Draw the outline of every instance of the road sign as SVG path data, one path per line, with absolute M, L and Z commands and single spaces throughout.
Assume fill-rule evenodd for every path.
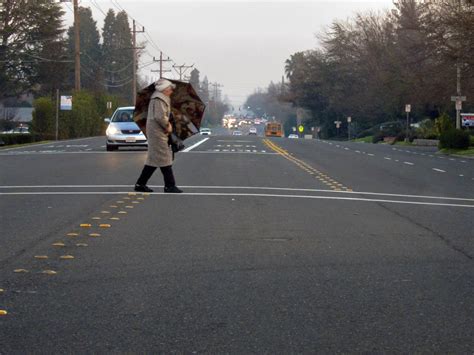
M 464 113 L 466 114 L 461 114 L 462 126 L 467 127 L 474 127 L 474 113 Z
M 350 123 L 351 123 L 352 119 L 350 116 L 348 117 L 347 118 L 347 122 Z
M 409 104 L 408 103 L 405 107 L 405 111 L 406 113 L 410 113 L 411 111 L 411 105 Z
M 304 131 L 304 126 L 303 125 L 299 125 L 298 127 L 298 131 L 301 133 L 305 132 Z
M 109 101 L 107 103 L 107 109 L 112 109 L 112 103 L 113 102 Z
M 72 110 L 72 96 L 61 96 L 60 101 L 60 110 Z
M 451 101 L 455 102 L 460 101 L 467 101 L 467 97 L 465 96 L 452 96 L 451 99 Z

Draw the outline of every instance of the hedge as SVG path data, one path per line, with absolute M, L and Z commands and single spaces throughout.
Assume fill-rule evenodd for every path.
M 32 143 L 40 141 L 47 139 L 51 139 L 51 137 L 45 137 L 44 135 L 36 134 L 0 134 L 0 141 L 3 141 L 5 145 L 10 145 L 21 144 Z
M 470 144 L 470 138 L 468 132 L 455 129 L 450 129 L 445 131 L 440 135 L 440 139 L 439 148 L 442 149 L 468 149 Z

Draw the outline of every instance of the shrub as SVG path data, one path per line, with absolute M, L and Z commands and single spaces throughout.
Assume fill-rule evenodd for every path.
M 32 143 L 37 142 L 43 140 L 43 136 L 42 136 L 38 134 L 1 134 L 0 136 L 0 140 L 4 142 L 5 145 L 23 144 L 28 143 Z
M 32 132 L 38 134 L 51 135 L 55 135 L 55 113 L 54 104 L 50 97 L 40 97 L 34 101 L 33 106 L 34 107 L 32 123 Z
M 416 131 L 418 136 L 424 139 L 437 139 L 438 137 L 437 131 L 434 120 L 428 119 L 426 119 L 420 122 L 420 126 Z
M 435 125 L 438 136 L 441 136 L 444 132 L 449 131 L 454 129 L 454 127 L 452 119 L 445 113 L 444 113 L 435 120 Z
M 372 138 L 372 143 L 376 144 L 377 143 L 381 141 L 383 141 L 384 137 L 384 136 L 383 132 L 377 132 Z
M 440 135 L 440 139 L 439 148 L 444 149 L 469 149 L 470 140 L 468 132 L 455 129 L 451 129 L 444 132 Z

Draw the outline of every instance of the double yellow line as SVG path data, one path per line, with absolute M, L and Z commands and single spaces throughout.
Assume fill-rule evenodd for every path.
M 324 173 L 315 168 L 311 166 L 305 162 L 295 157 L 287 151 L 268 139 L 264 139 L 263 141 L 268 147 L 296 165 L 308 173 L 313 176 L 323 184 L 327 186 L 331 189 L 335 191 L 351 191 L 353 190 L 345 186 Z

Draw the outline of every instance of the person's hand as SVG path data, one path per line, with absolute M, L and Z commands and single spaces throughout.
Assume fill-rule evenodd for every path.
M 173 130 L 173 128 L 171 124 L 172 123 L 168 123 L 167 130 L 167 134 L 171 134 Z

